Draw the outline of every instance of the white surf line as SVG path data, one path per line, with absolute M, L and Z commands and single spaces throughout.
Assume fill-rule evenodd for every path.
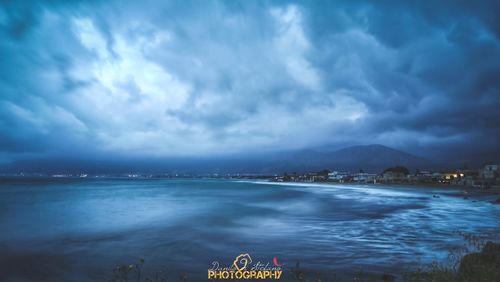
M 417 186 L 416 188 L 408 187 L 396 187 L 384 186 L 376 187 L 369 185 L 328 184 L 308 183 L 280 182 L 262 181 L 241 180 L 240 182 L 250 183 L 255 184 L 274 185 L 278 186 L 301 187 L 309 187 L 330 188 L 334 188 L 354 191 L 371 195 L 388 196 L 417 196 L 426 195 L 431 196 L 435 193 L 426 193 L 426 190 L 419 191 Z M 451 196 L 445 195 L 439 195 L 447 198 Z M 440 192 L 436 191 L 432 191 L 435 192 Z

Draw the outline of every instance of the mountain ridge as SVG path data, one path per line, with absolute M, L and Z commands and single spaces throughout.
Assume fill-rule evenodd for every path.
M 281 170 L 288 169 L 300 171 L 312 171 L 324 169 L 335 170 L 345 170 L 353 172 L 360 170 L 377 173 L 388 167 L 401 165 L 407 167 L 412 170 L 419 169 L 436 169 L 444 166 L 441 163 L 411 154 L 410 153 L 379 144 L 371 144 L 367 145 L 357 145 L 344 148 L 334 151 L 306 149 L 291 155 L 288 159 L 291 164 L 280 167 Z
M 209 158 L 180 158 L 120 160 L 78 160 L 69 158 L 63 159 L 53 159 L 23 160 L 0 166 L 0 173 L 36 172 L 55 173 L 127 173 L 134 172 L 157 173 L 161 172 L 186 173 L 238 173 L 271 174 L 287 172 L 308 172 L 326 169 L 331 170 L 341 170 L 353 172 L 360 171 L 379 173 L 388 167 L 403 165 L 411 170 L 420 169 L 432 170 L 445 168 L 445 164 L 430 160 L 393 148 L 378 144 L 352 146 L 336 150 L 327 150 L 307 149 L 269 154 L 262 153 L 249 156 L 217 157 Z

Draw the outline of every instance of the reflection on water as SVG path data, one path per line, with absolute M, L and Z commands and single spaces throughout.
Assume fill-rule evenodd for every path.
M 364 267 L 367 271 L 398 273 L 417 262 L 424 262 L 445 257 L 448 247 L 462 243 L 453 230 L 484 233 L 499 232 L 500 208 L 483 201 L 465 200 L 446 191 L 372 186 L 295 185 L 214 180 L 110 179 L 3 179 L 0 185 L 0 254 L 0 281 L 56 280 L 61 281 L 105 281 L 116 264 L 135 261 L 142 256 L 146 259 L 146 271 L 168 270 L 173 273 L 184 272 L 194 280 L 205 278 L 206 270 L 214 259 L 229 263 L 237 255 L 245 251 L 261 261 L 270 261 L 274 256 L 291 266 L 298 260 L 305 267 L 319 271 L 351 272 L 354 266 Z M 441 198 L 432 198 L 438 192 Z

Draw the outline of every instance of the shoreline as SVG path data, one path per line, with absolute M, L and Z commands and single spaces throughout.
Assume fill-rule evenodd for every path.
M 496 188 L 485 190 L 480 188 L 476 188 L 471 186 L 451 185 L 427 184 L 394 183 L 348 183 L 326 182 L 275 182 L 270 180 L 264 181 L 253 181 L 250 179 L 244 182 L 249 182 L 267 184 L 283 185 L 308 186 L 343 186 L 347 187 L 351 186 L 368 186 L 380 188 L 396 188 L 413 189 L 425 191 L 429 191 L 433 189 L 438 189 L 442 191 L 451 191 L 450 196 L 461 197 L 465 199 L 476 200 L 479 198 L 488 198 L 486 199 L 480 199 L 493 204 L 500 204 L 500 189 Z M 433 193 L 429 193 L 430 197 L 434 195 Z

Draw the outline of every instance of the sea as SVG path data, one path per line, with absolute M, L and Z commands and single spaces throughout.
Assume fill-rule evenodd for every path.
M 254 262 L 281 266 L 284 272 L 281 281 L 294 281 L 298 268 L 312 281 L 334 278 L 352 282 L 351 275 L 366 275 L 373 278 L 388 274 L 398 277 L 418 267 L 424 267 L 434 262 L 451 262 L 452 253 L 467 247 L 471 249 L 470 241 L 464 240 L 464 234 L 496 239 L 500 233 L 500 205 L 494 205 L 487 196 L 464 197 L 461 190 L 448 188 L 384 186 L 380 185 L 342 185 L 211 179 L 86 178 L 47 178 L 5 177 L 0 179 L 0 281 L 113 281 L 117 267 L 125 265 L 141 265 L 141 279 L 161 274 L 168 277 L 168 281 L 207 281 L 207 272 L 215 262 L 229 266 L 239 254 L 248 254 Z

